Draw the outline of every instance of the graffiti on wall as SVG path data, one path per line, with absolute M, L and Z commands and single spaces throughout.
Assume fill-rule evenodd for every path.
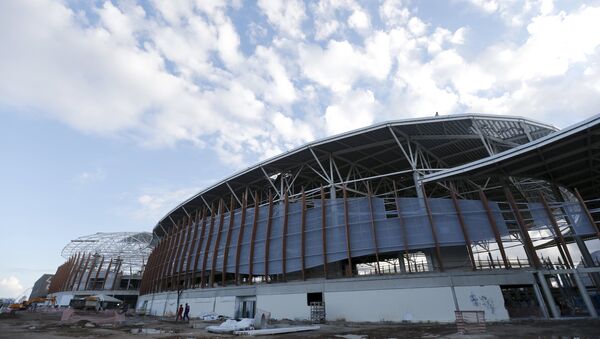
M 493 300 L 484 295 L 477 295 L 473 292 L 471 292 L 470 296 L 470 300 L 473 306 L 474 306 L 478 308 L 485 308 L 483 309 L 488 310 L 491 314 L 495 314 L 495 308 L 496 308 L 495 304 Z

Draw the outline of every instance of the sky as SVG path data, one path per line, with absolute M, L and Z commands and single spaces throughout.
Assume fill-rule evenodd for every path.
M 319 138 L 386 120 L 470 112 L 519 115 L 564 127 L 600 112 L 600 1 L 486 0 L 412 1 L 408 0 L 250 1 L 133 1 L 17 0 L 0 2 L 0 200 L 2 259 L 0 263 L 0 297 L 18 297 L 44 273 L 53 273 L 64 260 L 59 252 L 72 239 L 97 232 L 126 231 L 149 231 L 166 212 L 201 189 L 256 162 Z

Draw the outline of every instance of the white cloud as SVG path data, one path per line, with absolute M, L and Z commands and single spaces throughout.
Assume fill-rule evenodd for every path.
M 363 34 L 369 31 L 371 27 L 370 19 L 367 13 L 360 9 L 355 9 L 348 19 L 348 25 L 352 28 L 358 32 Z
M 450 42 L 457 45 L 461 45 L 465 43 L 465 36 L 467 32 L 467 30 L 465 27 L 461 27 L 455 31 L 450 40 Z
M 302 23 L 306 16 L 304 4 L 298 0 L 285 1 L 273 0 L 259 0 L 258 5 L 265 14 L 270 22 L 282 33 L 295 38 L 302 38 L 304 35 L 301 27 Z
M 597 55 L 597 48 L 600 44 L 600 35 L 588 33 L 600 31 L 600 8 L 584 7 L 576 12 L 569 15 L 564 12 L 553 15 L 542 15 L 535 17 L 527 27 L 529 38 L 520 48 L 505 48 L 500 54 L 504 59 L 497 60 L 507 72 L 508 80 L 514 79 L 529 80 L 537 78 L 564 75 L 572 64 L 586 61 L 593 55 Z
M 283 139 L 287 141 L 289 146 L 300 143 L 305 143 L 315 139 L 315 135 L 313 133 L 313 129 L 309 123 L 301 120 L 286 116 L 279 112 L 277 112 L 272 115 L 271 120 L 277 133 L 279 133 Z
M 378 104 L 372 92 L 368 91 L 358 91 L 350 93 L 340 98 L 333 104 L 327 107 L 325 114 L 325 120 L 328 133 L 335 134 L 369 125 L 373 123 Z
M 247 59 L 239 52 L 240 39 L 223 5 L 208 6 L 190 3 L 155 3 L 160 20 L 150 16 L 140 7 L 106 3 L 96 9 L 100 19 L 97 24 L 80 24 L 80 16 L 62 4 L 48 1 L 22 2 L 3 5 L 0 11 L 0 41 L 5 46 L 0 53 L 0 101 L 11 106 L 24 107 L 63 122 L 77 129 L 102 135 L 128 135 L 146 145 L 158 147 L 184 141 L 206 148 L 206 139 L 216 138 L 224 142 L 209 146 L 215 148 L 231 142 L 223 134 L 253 138 L 271 133 L 262 122 L 266 105 L 257 95 L 273 105 L 290 105 L 296 98 L 295 88 L 277 53 L 260 48 L 256 58 L 266 60 L 265 64 Z M 262 93 L 254 87 L 243 86 L 243 80 L 249 70 L 265 81 Z M 240 152 L 240 156 L 232 157 L 218 150 L 227 159 L 240 159 L 239 167 L 249 153 L 262 151 L 262 147 L 229 147 Z M 235 142 L 254 146 L 255 140 L 242 140 L 238 137 Z M 282 139 L 266 139 L 274 144 L 287 142 Z M 242 122 L 238 124 L 228 124 L 229 119 Z M 246 133 L 248 128 L 261 133 Z
M 138 195 L 136 199 L 137 205 L 134 207 L 133 218 L 139 220 L 154 223 L 168 213 L 171 209 L 200 191 L 200 187 L 194 187 L 192 188 L 187 188 L 170 190 L 161 188 L 144 189 L 145 192 Z
M 247 86 L 264 99 L 268 103 L 275 105 L 288 105 L 294 102 L 298 98 L 297 91 L 284 62 L 277 52 L 272 48 L 267 48 L 260 46 L 256 49 L 254 56 L 248 60 L 248 68 L 244 76 L 240 79 Z
M 394 27 L 406 24 L 410 17 L 410 11 L 406 5 L 403 0 L 385 0 L 379 9 L 379 15 L 387 27 Z
M 18 278 L 14 276 L 4 277 L 0 278 L 0 297 L 11 298 L 16 298 L 20 296 L 19 294 L 23 292 L 24 289 L 20 282 Z
M 242 61 L 242 57 L 239 51 L 240 40 L 230 20 L 217 15 L 218 20 L 217 22 L 218 40 L 217 44 L 220 57 L 229 69 L 232 69 L 239 65 Z
M 414 17 L 411 17 L 408 23 L 408 28 L 410 32 L 416 36 L 420 36 L 426 33 L 427 26 L 420 18 L 416 17 L 412 16 Z
M 331 40 L 325 49 L 315 45 L 305 46 L 300 53 L 301 68 L 307 77 L 335 92 L 346 92 L 352 89 L 355 82 L 361 78 L 371 78 L 383 80 L 387 77 L 391 66 L 390 44 L 388 34 L 377 32 L 366 40 L 364 49 L 354 46 L 350 42 Z
M 539 14 L 546 15 L 552 13 L 554 10 L 554 4 L 553 0 L 528 0 L 524 1 L 520 0 L 463 0 L 465 1 L 482 12 L 489 15 L 497 15 L 504 23 L 510 27 L 519 27 L 525 25 L 530 19 L 532 17 Z
M 552 120 L 559 121 L 563 124 L 568 120 L 572 122 L 595 112 L 593 106 L 598 104 L 599 89 L 596 85 L 600 78 L 597 73 L 585 73 L 586 65 L 593 65 L 600 56 L 600 37 L 588 32 L 600 30 L 600 8 L 588 7 L 584 6 L 570 13 L 560 12 L 556 14 L 535 16 L 527 27 L 528 37 L 524 43 L 518 46 L 506 43 L 490 46 L 476 63 L 480 71 L 484 70 L 492 81 L 489 87 L 494 89 L 494 93 L 483 96 L 464 95 L 462 100 L 468 107 L 480 111 L 500 113 L 527 114 L 543 120 Z M 570 119 L 565 118 L 565 112 L 569 112 Z M 476 76 L 478 80 L 486 77 Z M 463 78 L 469 80 L 463 73 Z
M 357 2 L 353 0 L 324 0 L 312 4 L 310 7 L 313 17 L 314 37 L 316 41 L 321 41 L 345 35 L 352 30 L 363 36 L 367 36 L 371 31 L 372 27 L 370 13 Z
M 253 5 L 218 1 L 154 1 L 143 7 L 131 2 L 109 2 L 85 5 L 86 14 L 61 2 L 26 0 L 0 3 L 0 66 L 0 104 L 60 121 L 80 131 L 106 136 L 125 136 L 150 147 L 174 146 L 181 141 L 214 151 L 223 162 L 238 168 L 321 136 L 385 119 L 475 110 L 493 113 L 513 113 L 545 119 L 575 109 L 582 117 L 596 111 L 600 89 L 599 55 L 600 35 L 589 33 L 600 31 L 600 7 L 584 6 L 568 11 L 548 0 L 510 1 L 471 0 L 470 5 L 480 15 L 497 15 L 510 21 L 512 34 L 504 34 L 493 44 L 479 41 L 472 22 L 451 29 L 422 18 L 417 3 L 400 0 L 385 0 L 375 9 L 352 0 L 329 0 L 316 3 L 261 1 L 254 12 L 265 14 L 247 18 L 249 22 L 236 22 L 234 12 Z M 80 175 L 79 181 L 94 179 L 94 171 Z
M 470 0 L 471 3 L 483 11 L 488 13 L 492 13 L 496 12 L 499 8 L 499 6 L 498 1 L 494 0 Z

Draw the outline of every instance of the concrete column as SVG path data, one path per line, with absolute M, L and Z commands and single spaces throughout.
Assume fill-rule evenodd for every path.
M 453 276 L 449 274 L 449 280 L 452 294 L 454 303 L 455 305 L 455 311 L 460 311 L 459 305 L 456 294 L 454 283 L 452 277 Z
M 406 273 L 407 271 L 404 260 L 404 255 L 403 253 L 399 253 L 398 257 L 399 261 L 399 268 L 401 273 Z
M 598 317 L 598 315 L 589 295 L 587 291 L 587 290 L 582 282 L 578 272 L 577 270 L 574 270 L 573 276 L 576 283 L 581 296 L 588 310 L 590 316 L 593 317 Z
M 167 305 L 170 293 L 168 292 L 166 292 L 165 295 L 165 299 L 162 315 L 164 318 L 166 311 Z
M 557 319 L 561 318 L 561 314 L 555 303 L 549 287 L 545 278 L 545 275 L 541 272 L 537 272 L 538 280 L 543 292 L 546 300 L 547 301 L 547 305 L 550 310 L 552 317 Z
M 545 303 L 538 285 L 539 284 L 535 283 L 531 286 L 533 286 L 534 292 L 539 305 L 544 317 L 544 318 L 549 319 L 550 317 Z

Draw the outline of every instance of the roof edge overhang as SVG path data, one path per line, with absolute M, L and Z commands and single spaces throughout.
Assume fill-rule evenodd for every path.
M 508 160 L 513 159 L 523 154 L 540 147 L 563 140 L 570 136 L 600 124 L 600 113 L 583 121 L 570 126 L 541 138 L 494 155 L 462 165 L 451 168 L 424 176 L 421 181 L 423 183 L 429 183 L 438 181 L 461 175 L 470 172 Z

